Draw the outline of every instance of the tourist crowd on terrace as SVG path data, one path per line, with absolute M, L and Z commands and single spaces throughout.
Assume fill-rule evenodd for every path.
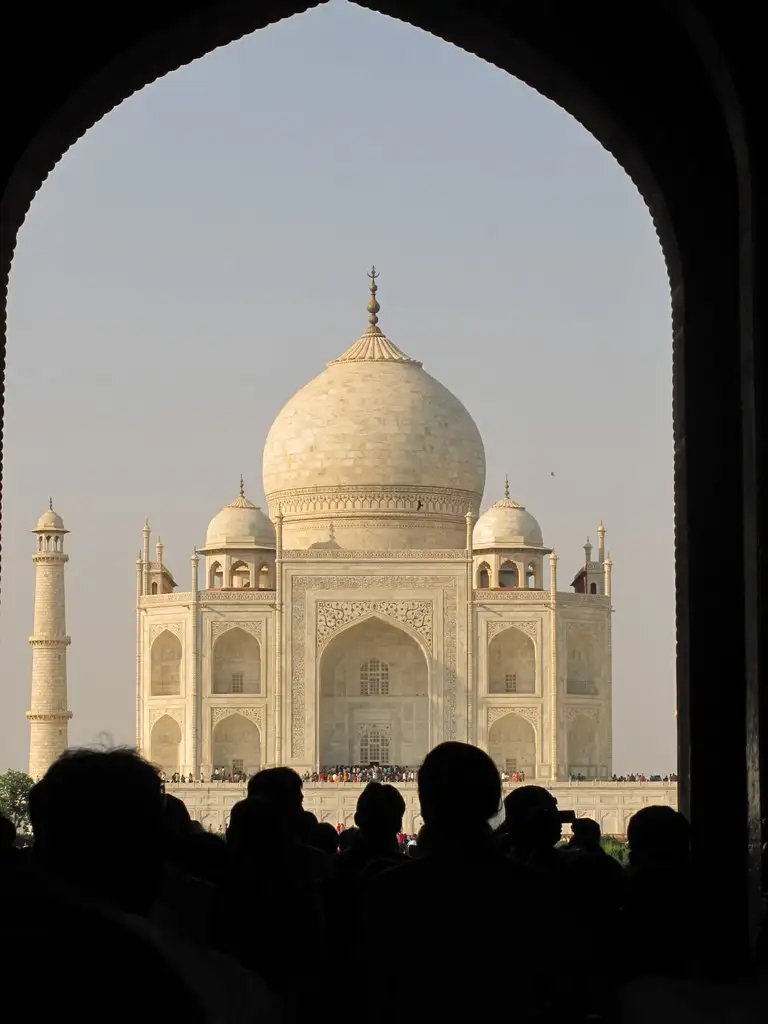
M 233 806 L 224 838 L 207 832 L 164 787 L 158 771 L 131 750 L 70 750 L 55 762 L 29 795 L 32 847 L 16 848 L 11 822 L 0 821 L 0 929 L 6 985 L 2 1003 L 8 1019 L 52 1020 L 67 1014 L 67 1001 L 76 998 L 78 1024 L 111 1021 L 200 1024 L 323 1024 L 348 1011 L 365 1024 L 400 1024 L 404 1016 L 417 1021 L 512 1018 L 518 1024 L 617 1020 L 642 979 L 664 975 L 676 982 L 699 978 L 728 937 L 720 933 L 690 864 L 690 828 L 684 816 L 668 806 L 644 806 L 629 820 L 627 869 L 602 849 L 598 822 L 570 815 L 545 788 L 525 784 L 504 792 L 499 771 L 487 754 L 471 745 L 447 741 L 430 752 L 416 774 L 423 825 L 415 842 L 404 835 L 405 799 L 394 785 L 373 780 L 359 794 L 354 826 L 341 831 L 303 808 L 303 779 L 290 768 L 263 769 L 248 780 L 246 795 Z M 561 844 L 564 821 L 573 822 L 569 843 Z
M 677 783 L 679 777 L 674 773 L 661 774 L 655 773 L 650 774 L 640 773 L 630 773 L 621 775 L 613 774 L 610 778 L 592 777 L 577 773 L 571 773 L 569 776 L 569 781 L 574 782 L 605 782 L 638 783 L 654 782 L 659 783 Z
M 374 781 L 385 783 L 415 783 L 418 769 L 414 767 L 390 765 L 348 766 L 323 767 L 319 772 L 304 772 L 302 779 L 305 784 L 367 784 Z M 224 783 L 245 785 L 249 779 L 246 773 L 222 767 L 214 767 L 208 776 L 202 771 L 197 775 L 175 772 L 168 776 L 163 772 L 160 777 L 165 784 L 197 784 Z M 613 775 L 609 778 L 591 777 L 572 772 L 569 776 L 569 782 L 676 783 L 678 779 L 676 774 L 655 774 L 633 773 L 625 775 Z M 503 784 L 515 784 L 527 782 L 525 771 L 508 771 L 502 770 L 500 774 Z

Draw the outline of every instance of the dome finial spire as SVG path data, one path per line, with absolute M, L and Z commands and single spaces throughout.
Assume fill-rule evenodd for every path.
M 367 306 L 369 317 L 369 327 L 376 327 L 378 323 L 378 314 L 380 310 L 380 306 L 376 298 L 377 289 L 376 280 L 380 275 L 376 270 L 375 266 L 372 266 L 371 270 L 368 274 L 370 281 L 369 289 L 370 295 L 370 299 Z
M 509 481 L 508 474 L 505 474 L 504 495 L 505 500 L 509 500 L 510 498 Z
M 239 494 L 241 498 L 245 498 L 244 487 L 244 481 L 242 473 L 240 475 L 239 490 Z
M 49 497 L 49 501 L 48 505 L 49 511 L 53 511 L 53 501 L 52 497 Z

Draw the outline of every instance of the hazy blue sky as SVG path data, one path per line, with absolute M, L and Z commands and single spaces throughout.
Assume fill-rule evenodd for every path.
M 358 337 L 366 323 L 366 271 L 374 261 L 380 270 L 381 325 L 390 338 L 461 398 L 484 435 L 488 464 L 487 505 L 501 496 L 504 476 L 558 550 L 563 584 L 584 558 L 582 546 L 602 516 L 614 564 L 614 763 L 617 770 L 668 770 L 674 766 L 674 665 L 670 310 L 664 260 L 643 200 L 613 158 L 570 116 L 508 75 L 424 33 L 345 3 L 335 3 L 255 34 L 172 74 L 130 98 L 76 143 L 40 190 L 22 231 L 11 277 L 4 503 L 0 765 L 25 767 L 33 588 L 31 529 L 51 494 L 69 529 L 68 604 L 71 742 L 133 739 L 135 658 L 135 560 L 146 515 L 166 543 L 166 560 L 186 590 L 190 555 L 214 513 L 235 496 L 241 470 L 249 496 L 261 502 L 261 450 L 269 426 L 284 401 Z

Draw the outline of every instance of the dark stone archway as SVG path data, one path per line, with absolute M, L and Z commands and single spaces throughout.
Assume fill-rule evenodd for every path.
M 361 5 L 411 23 L 496 64 L 573 113 L 620 162 L 645 197 L 665 252 L 671 285 L 674 335 L 675 498 L 681 797 L 694 825 L 695 860 L 708 879 L 713 917 L 735 941 L 715 944 L 720 964 L 742 961 L 758 915 L 762 764 L 768 760 L 766 686 L 759 667 L 767 627 L 760 583 L 766 572 L 764 474 L 766 443 L 761 409 L 765 383 L 758 302 L 759 252 L 766 228 L 757 201 L 764 178 L 756 141 L 763 132 L 757 76 L 763 62 L 751 9 L 743 0 L 724 5 L 713 0 L 653 0 L 638 6 L 599 1 L 587 6 L 552 0 L 526 5 L 478 0 L 381 0 Z M 84 2 L 50 8 L 18 3 L 2 13 L 0 77 L 3 89 L 0 229 L 0 271 L 6 288 L 16 235 L 37 189 L 61 156 L 90 126 L 126 97 L 158 77 L 245 34 L 316 5 L 289 0 L 136 0 L 107 12 Z M 731 639 L 727 671 L 711 658 L 710 638 L 726 617 Z M 730 551 L 726 586 L 711 583 L 710 560 L 714 537 Z

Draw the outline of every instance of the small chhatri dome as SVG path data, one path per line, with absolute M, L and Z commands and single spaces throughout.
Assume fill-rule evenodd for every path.
M 543 547 L 542 531 L 536 519 L 519 503 L 509 497 L 509 482 L 505 478 L 504 498 L 495 503 L 479 517 L 473 532 L 473 549 L 492 548 Z
M 39 518 L 34 532 L 40 531 L 47 532 L 55 531 L 62 532 L 67 532 L 62 519 L 55 511 L 53 507 L 53 499 L 49 498 L 48 508 Z
M 239 493 L 237 498 L 221 510 L 210 522 L 206 532 L 205 548 L 233 547 L 238 548 L 273 548 L 275 544 L 275 535 L 274 526 L 262 510 L 245 497 L 243 479 L 241 475 Z

